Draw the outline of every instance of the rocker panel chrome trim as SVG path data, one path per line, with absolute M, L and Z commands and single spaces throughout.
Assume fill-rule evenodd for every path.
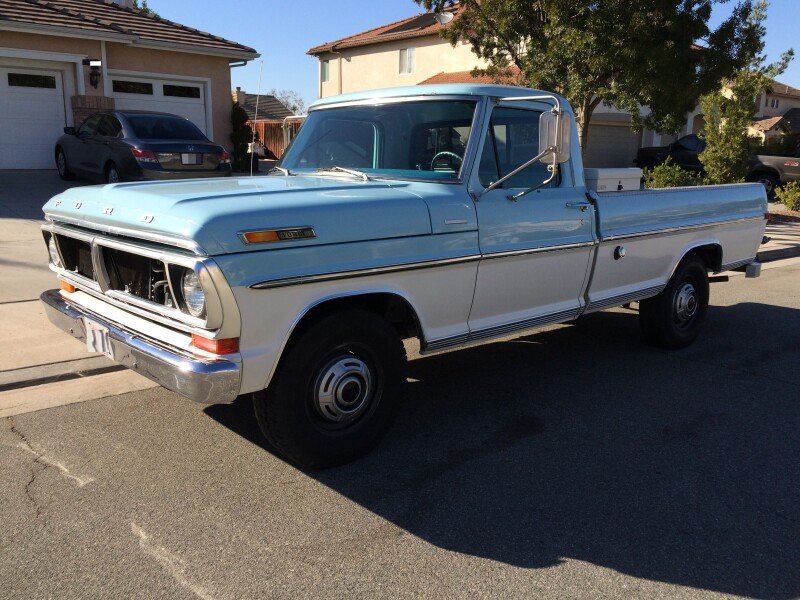
M 478 330 L 468 333 L 426 342 L 421 352 L 423 354 L 456 347 L 497 337 L 501 337 L 518 332 L 535 329 L 549 325 L 576 319 L 580 313 L 580 306 L 572 309 L 547 314 L 520 321 Z
M 595 301 L 589 303 L 584 312 L 592 312 L 601 310 L 615 306 L 619 306 L 631 302 L 640 300 L 654 296 L 660 293 L 666 287 L 666 283 L 660 285 L 654 286 L 626 293 L 613 296 Z

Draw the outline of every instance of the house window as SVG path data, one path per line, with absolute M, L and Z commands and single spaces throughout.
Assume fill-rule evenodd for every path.
M 152 83 L 135 81 L 113 80 L 112 87 L 114 92 L 119 93 L 153 95 L 153 87 Z
M 410 74 L 415 72 L 415 48 L 400 49 L 400 65 L 399 70 L 401 74 Z
M 778 108 L 779 106 L 779 100 L 777 99 L 772 99 L 771 104 L 772 108 Z
M 55 76 L 17 73 L 8 73 L 8 85 L 15 87 L 26 87 L 39 88 L 56 89 L 56 81 Z
M 200 87 L 164 84 L 163 87 L 163 95 L 167 97 L 194 98 L 200 99 Z
M 321 82 L 328 82 L 330 78 L 330 60 L 323 60 L 321 63 Z

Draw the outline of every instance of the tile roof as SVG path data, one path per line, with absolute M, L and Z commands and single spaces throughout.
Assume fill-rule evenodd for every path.
M 0 0 L 0 29 L 30 26 L 41 28 L 73 29 L 83 32 L 127 38 L 134 42 L 168 46 L 189 46 L 223 54 L 229 53 L 236 56 L 253 55 L 247 58 L 255 58 L 259 55 L 253 48 L 134 9 L 121 6 L 111 0 Z
M 508 75 L 497 78 L 487 75 L 473 76 L 471 71 L 447 72 L 441 72 L 419 83 L 419 85 L 436 84 L 465 83 L 475 83 L 494 84 L 515 85 L 519 85 L 519 69 L 513 68 Z
M 272 95 L 264 94 L 258 96 L 255 94 L 249 94 L 238 89 L 232 92 L 233 100 L 239 103 L 246 111 L 250 119 L 266 120 L 270 119 L 281 120 L 294 115 L 290 110 Z M 258 98 L 258 109 L 256 113 L 256 101 Z
M 308 55 L 318 55 L 329 51 L 401 40 L 437 35 L 449 26 L 448 24 L 442 25 L 436 21 L 434 13 L 422 13 L 398 21 L 330 42 L 316 46 L 308 50 Z M 461 6 L 457 5 L 446 10 L 452 13 L 457 17 L 462 11 Z
M 781 122 L 785 118 L 782 116 L 777 116 L 769 118 L 755 120 L 751 123 L 751 127 L 759 131 L 765 132 L 770 130 Z
M 772 93 L 778 94 L 800 98 L 800 89 L 793 87 L 775 80 L 772 80 L 768 90 Z

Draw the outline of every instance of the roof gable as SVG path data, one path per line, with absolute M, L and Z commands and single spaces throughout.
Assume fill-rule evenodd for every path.
M 438 35 L 450 25 L 453 21 L 447 24 L 440 24 L 435 18 L 434 13 L 423 13 L 330 42 L 325 43 L 309 49 L 307 53 L 314 56 L 334 50 L 378 44 L 393 41 Z M 461 6 L 457 5 L 446 10 L 453 13 L 456 18 L 462 11 Z
M 22 28 L 32 26 L 43 29 L 52 28 L 62 30 L 75 29 L 76 33 L 85 32 L 100 36 L 106 34 L 112 37 L 122 37 L 136 43 L 170 46 L 184 46 L 207 50 L 212 53 L 229 54 L 254 59 L 259 55 L 253 48 L 138 10 L 124 7 L 110 0 L 13 0 L 0 0 L 0 28 Z

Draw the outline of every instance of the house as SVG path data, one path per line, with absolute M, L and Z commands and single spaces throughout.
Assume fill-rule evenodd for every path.
M 776 116 L 761 119 L 755 118 L 748 129 L 748 135 L 762 143 L 776 140 L 787 134 L 791 133 L 789 125 L 786 121 L 783 116 Z
M 242 91 L 238 86 L 231 94 L 233 102 L 238 103 L 247 113 L 250 120 L 278 120 L 282 122 L 286 117 L 293 116 L 294 113 L 290 110 L 275 97 L 268 94 L 253 94 Z
M 0 132 L 0 169 L 26 169 L 53 168 L 53 146 L 65 126 L 78 126 L 90 112 L 114 109 L 141 109 L 174 113 L 190 118 L 211 140 L 229 146 L 231 96 L 230 69 L 260 56 L 254 49 L 132 8 L 130 0 L 1 0 L 0 5 Z
M 308 50 L 308 54 L 319 59 L 319 94 L 321 98 L 333 95 L 375 88 L 437 83 L 518 83 L 514 71 L 500 81 L 485 76 L 474 78 L 471 71 L 487 67 L 487 62 L 473 53 L 470 45 L 460 42 L 453 46 L 439 34 L 449 25 L 444 20 L 431 13 L 423 13 L 389 24 L 316 46 Z M 650 131 L 640 132 L 633 131 L 631 115 L 602 104 L 595 111 L 592 118 L 586 165 L 599 167 L 630 166 L 640 146 L 660 144 L 660 135 Z M 457 18 L 460 9 L 456 6 L 448 10 Z
M 268 94 L 249 94 L 238 87 L 231 93 L 233 101 L 239 104 L 246 112 L 250 120 L 249 125 L 256 133 L 265 151 L 265 159 L 276 160 L 281 157 L 288 143 L 287 136 L 297 131 L 302 123 L 302 118 L 292 119 L 295 114 L 276 98 Z

